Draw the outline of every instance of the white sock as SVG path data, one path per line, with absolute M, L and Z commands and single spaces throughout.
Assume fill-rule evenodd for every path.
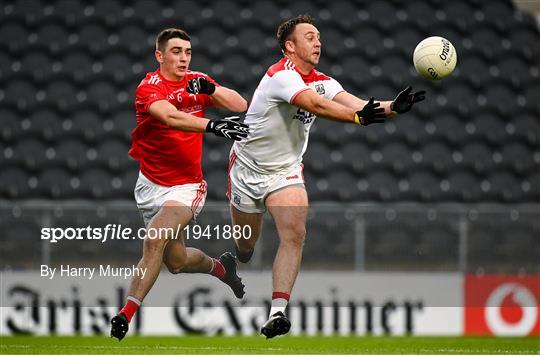
M 286 299 L 282 298 L 275 298 L 277 299 L 272 299 L 271 307 L 269 317 L 273 316 L 275 313 L 280 312 L 285 313 L 285 310 L 287 306 L 288 302 Z
M 129 300 L 133 301 L 133 302 L 139 306 L 140 306 L 142 302 L 138 299 L 132 296 L 129 296 L 125 299 Z

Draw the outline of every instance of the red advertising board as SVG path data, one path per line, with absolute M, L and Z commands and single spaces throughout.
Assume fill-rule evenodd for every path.
M 472 335 L 526 336 L 531 335 L 540 335 L 540 275 L 529 276 L 493 275 L 478 276 L 474 275 L 467 275 L 465 279 L 465 309 L 465 335 Z

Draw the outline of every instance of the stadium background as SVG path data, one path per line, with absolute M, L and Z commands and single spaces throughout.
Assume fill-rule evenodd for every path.
M 319 120 L 313 127 L 305 160 L 305 176 L 312 206 L 302 269 L 318 274 L 328 270 L 358 272 L 442 272 L 473 278 L 492 274 L 536 279 L 540 273 L 540 67 L 540 36 L 535 16 L 518 9 L 510 0 L 406 1 L 236 1 L 22 1 L 0 4 L 0 201 L 1 269 L 8 271 L 36 271 L 42 265 L 131 265 L 140 258 L 140 241 L 114 241 L 102 246 L 92 241 L 65 241 L 56 245 L 39 239 L 41 227 L 102 226 L 111 222 L 135 228 L 143 226 L 132 198 L 138 165 L 127 156 L 134 119 L 133 98 L 135 88 L 146 72 L 156 69 L 153 48 L 156 33 L 168 26 L 184 27 L 192 37 L 193 57 L 191 68 L 205 72 L 249 98 L 267 67 L 281 57 L 274 35 L 280 21 L 303 12 L 314 16 L 322 36 L 323 52 L 319 69 L 339 80 L 347 90 L 361 97 L 391 98 L 406 85 L 428 90 L 427 100 L 404 116 L 367 128 Z M 219 226 L 229 222 L 225 200 L 226 168 L 230 142 L 206 135 L 204 150 L 204 171 L 209 186 L 207 206 L 199 221 L 201 225 Z M 427 82 L 414 73 L 411 57 L 417 42 L 432 34 L 448 38 L 456 47 L 459 62 L 453 75 L 441 82 Z M 268 216 L 253 262 L 241 268 L 255 274 L 269 270 L 277 240 Z M 230 241 L 189 241 L 215 256 L 232 246 Z M 214 117 L 224 113 L 210 111 Z

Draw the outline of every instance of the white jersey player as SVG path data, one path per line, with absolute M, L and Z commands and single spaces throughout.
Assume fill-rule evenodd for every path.
M 365 101 L 345 91 L 337 81 L 315 70 L 321 54 L 320 35 L 310 16 L 302 15 L 285 22 L 278 27 L 277 38 L 284 55 L 280 61 L 270 67 L 256 89 L 248 109 L 245 122 L 251 128 L 247 139 L 234 143 L 230 156 L 228 196 L 230 201 L 233 225 L 250 226 L 250 239 L 235 239 L 236 252 L 238 260 L 245 263 L 251 258 L 254 246 L 260 234 L 263 213 L 268 209 L 276 225 L 280 241 L 273 268 L 273 284 L 272 305 L 268 321 L 261 327 L 261 333 L 269 338 L 287 333 L 291 325 L 284 314 L 300 265 L 305 236 L 308 201 L 302 170 L 302 157 L 307 147 L 310 128 L 316 118 L 321 117 L 337 121 L 367 125 L 373 123 L 383 123 L 387 116 L 408 111 L 414 103 L 423 100 L 425 92 L 411 93 L 411 86 L 399 93 L 394 101 L 374 102 L 373 98 Z
M 251 134 L 247 140 L 239 141 L 234 145 L 234 149 L 240 161 L 252 169 L 260 173 L 276 173 L 288 167 L 301 163 L 303 155 L 307 147 L 309 131 L 315 119 L 316 115 L 292 104 L 297 96 L 304 91 L 311 89 L 326 99 L 331 100 L 339 93 L 343 91 L 342 87 L 337 81 L 314 69 L 307 75 L 303 75 L 288 58 L 284 57 L 280 61 L 269 68 L 256 90 L 246 115 L 245 123 L 251 125 Z

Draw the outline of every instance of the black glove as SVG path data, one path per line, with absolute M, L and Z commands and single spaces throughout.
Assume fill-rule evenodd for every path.
M 410 110 L 414 104 L 421 101 L 425 99 L 425 95 L 426 91 L 424 90 L 417 92 L 411 93 L 412 89 L 412 86 L 408 86 L 408 87 L 399 93 L 390 106 L 391 110 L 401 114 L 406 112 Z
M 239 141 L 248 136 L 249 130 L 249 125 L 239 122 L 240 116 L 233 116 L 231 117 L 227 117 L 223 119 L 211 119 L 208 123 L 206 128 L 206 132 L 211 132 L 220 137 L 224 137 L 238 141 Z
M 205 78 L 203 77 L 198 77 L 188 81 L 188 86 L 186 90 L 186 91 L 192 94 L 203 94 L 212 95 L 215 91 L 216 88 L 214 84 Z
M 364 126 L 374 123 L 383 123 L 386 116 L 384 112 L 384 108 L 380 108 L 380 102 L 374 103 L 374 99 L 372 96 L 370 99 L 361 110 L 357 111 L 355 115 L 355 122 Z

